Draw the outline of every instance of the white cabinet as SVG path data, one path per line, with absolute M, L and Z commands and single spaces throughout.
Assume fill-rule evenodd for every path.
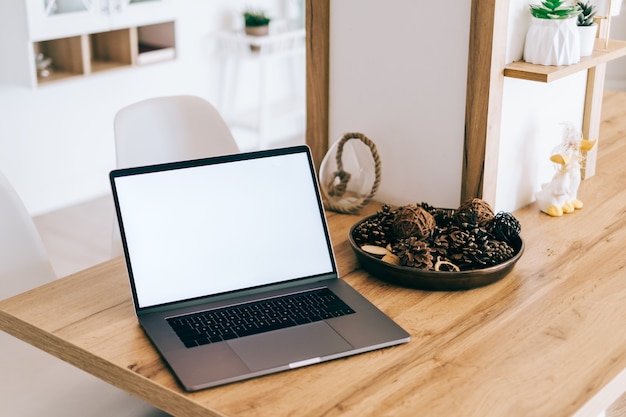
M 26 11 L 28 18 L 30 40 L 35 41 L 65 37 L 91 32 L 98 32 L 126 27 L 138 26 L 171 19 L 173 12 L 172 0 L 26 0 Z
M 108 0 L 109 14 L 111 18 L 111 24 L 113 28 L 140 26 L 149 25 L 156 22 L 160 22 L 172 19 L 174 6 L 172 0 Z
M 0 55 L 4 69 L 0 69 L 0 83 L 14 83 L 34 86 L 71 77 L 90 75 L 102 71 L 121 67 L 137 65 L 175 57 L 175 17 L 173 0 L 0 0 Z M 50 63 L 49 70 L 43 71 L 36 64 L 36 56 Z
M 31 41 L 37 41 L 72 36 L 93 31 L 103 31 L 108 29 L 108 16 L 100 12 L 100 2 L 96 0 L 26 0 L 26 11 L 28 23 L 28 33 Z

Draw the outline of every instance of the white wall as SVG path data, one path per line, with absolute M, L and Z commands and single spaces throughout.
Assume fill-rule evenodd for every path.
M 621 58 L 607 63 L 606 69 L 605 88 L 612 90 L 626 91 L 626 57 Z M 620 15 L 612 17 L 610 35 L 610 39 L 626 40 L 626 0 L 623 0 Z
M 38 214 L 77 203 L 109 193 L 108 173 L 114 166 L 113 117 L 117 110 L 130 103 L 153 96 L 175 94 L 195 94 L 216 102 L 219 82 L 219 58 L 214 53 L 210 35 L 217 30 L 240 27 L 242 23 L 240 12 L 247 6 L 261 6 L 275 16 L 282 14 L 291 0 L 174 0 L 178 16 L 176 24 L 177 57 L 175 61 L 115 71 L 43 86 L 33 89 L 11 85 L 0 85 L 0 167 L 19 193 L 31 214 Z M 251 76 L 253 68 L 243 68 L 243 78 Z M 280 91 L 280 84 L 276 85 L 268 91 Z M 241 91 L 241 98 L 245 100 L 248 92 Z M 11 65 L 3 61 L 0 65 Z
M 330 141 L 336 140 L 345 132 L 354 131 L 361 132 L 375 142 L 382 161 L 382 180 L 376 199 L 393 204 L 424 202 L 445 207 L 455 207 L 459 205 L 464 131 L 465 103 L 470 15 L 470 0 L 451 0 L 446 3 L 446 9 L 455 11 L 442 18 L 428 13 L 431 3 L 424 0 L 380 0 L 376 1 L 342 0 L 330 3 Z

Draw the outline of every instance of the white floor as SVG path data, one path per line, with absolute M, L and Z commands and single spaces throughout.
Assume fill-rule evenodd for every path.
M 62 277 L 89 267 L 110 259 L 111 255 L 111 244 L 114 216 L 113 201 L 109 194 L 99 198 L 77 205 L 35 217 L 34 220 L 46 247 L 57 276 Z

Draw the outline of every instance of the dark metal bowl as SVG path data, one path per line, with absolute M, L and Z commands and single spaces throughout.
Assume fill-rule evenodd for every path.
M 355 253 L 361 267 L 379 279 L 395 284 L 416 289 L 442 291 L 464 290 L 487 285 L 500 280 L 509 273 L 520 258 L 524 250 L 524 242 L 520 237 L 511 243 L 514 250 L 513 257 L 500 264 L 480 269 L 457 271 L 433 271 L 416 268 L 395 265 L 385 262 L 374 256 L 360 249 L 354 240 L 353 235 L 354 230 L 362 223 L 368 221 L 374 215 L 363 219 L 350 228 L 349 241 L 352 248 Z

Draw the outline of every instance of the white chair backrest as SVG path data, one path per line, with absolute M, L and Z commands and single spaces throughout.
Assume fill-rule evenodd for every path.
M 0 171 L 0 299 L 4 299 L 51 281 L 56 278 L 40 236 L 31 217 L 22 201 L 4 174 Z
M 238 147 L 227 125 L 217 110 L 207 100 L 193 96 L 184 95 L 152 98 L 135 103 L 119 110 L 115 117 L 114 124 L 117 168 L 121 168 L 214 156 L 239 152 Z

